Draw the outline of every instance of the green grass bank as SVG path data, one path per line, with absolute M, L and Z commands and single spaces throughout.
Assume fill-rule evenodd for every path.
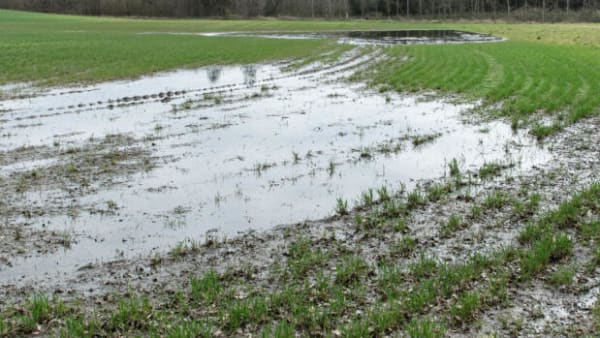
M 414 91 L 426 89 L 465 94 L 492 104 L 503 102 L 502 107 L 493 111 L 498 115 L 512 118 L 514 125 L 532 125 L 534 134 L 542 138 L 582 118 L 596 113 L 600 99 L 597 95 L 600 77 L 600 25 L 585 24 L 438 23 L 386 21 L 234 20 L 182 20 L 68 16 L 0 10 L 0 64 L 4 70 L 0 73 L 0 84 L 29 81 L 44 85 L 102 81 L 139 76 L 144 74 L 184 67 L 196 67 L 211 64 L 251 63 L 279 59 L 314 57 L 337 46 L 330 41 L 295 41 L 165 34 L 139 34 L 149 32 L 285 31 L 303 31 L 369 29 L 448 28 L 496 34 L 508 38 L 504 43 L 396 47 L 388 49 L 390 62 L 384 62 L 377 66 L 381 72 L 373 80 L 392 89 Z

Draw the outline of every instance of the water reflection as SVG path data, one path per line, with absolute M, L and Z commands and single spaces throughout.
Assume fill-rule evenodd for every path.
M 211 84 L 218 82 L 222 74 L 222 67 L 214 66 L 213 67 L 209 67 L 207 70 L 207 75 L 209 80 Z
M 252 86 L 256 83 L 257 73 L 257 69 L 255 65 L 244 65 L 243 67 L 242 65 L 242 70 L 244 77 L 244 83 L 248 86 Z

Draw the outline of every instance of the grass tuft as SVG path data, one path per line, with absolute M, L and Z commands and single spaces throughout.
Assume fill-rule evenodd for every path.
M 414 319 L 407 325 L 406 329 L 407 333 L 410 338 L 441 338 L 445 336 L 446 329 L 443 325 L 437 322 L 428 320 L 420 320 Z
M 449 312 L 451 317 L 452 322 L 456 324 L 464 324 L 469 322 L 473 320 L 479 311 L 482 305 L 481 298 L 480 294 L 476 291 L 472 292 L 467 292 L 460 296 L 458 300 L 451 307 Z
M 190 292 L 192 300 L 208 303 L 213 303 L 218 300 L 218 298 L 223 290 L 221 284 L 220 278 L 218 274 L 214 271 L 210 271 L 199 279 L 192 277 L 190 281 Z
M 337 265 L 336 272 L 336 277 L 335 279 L 336 283 L 345 286 L 350 286 L 356 283 L 360 282 L 361 278 L 366 276 L 369 271 L 369 267 L 367 263 L 360 257 L 356 256 L 352 256 L 344 259 L 342 263 Z

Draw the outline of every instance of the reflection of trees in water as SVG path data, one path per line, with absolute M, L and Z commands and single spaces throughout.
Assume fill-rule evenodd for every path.
M 209 67 L 207 71 L 208 78 L 211 83 L 213 83 L 217 82 L 220 78 L 222 74 L 222 67 Z
M 247 86 L 251 86 L 255 84 L 257 75 L 257 70 L 256 66 L 252 65 L 244 65 L 243 67 L 242 65 L 242 70 L 244 77 L 244 82 Z

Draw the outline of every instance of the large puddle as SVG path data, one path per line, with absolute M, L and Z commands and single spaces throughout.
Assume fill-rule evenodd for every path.
M 58 198 L 66 204 L 93 206 L 74 213 L 46 215 L 27 219 L 29 226 L 71 232 L 78 241 L 69 248 L 53 254 L 41 254 L 13 260 L 12 267 L 0 266 L 0 282 L 26 277 L 55 278 L 87 263 L 168 251 L 180 241 L 190 238 L 202 241 L 208 231 L 216 229 L 220 236 L 234 237 L 238 232 L 322 218 L 333 214 L 338 196 L 354 202 L 364 190 L 385 186 L 395 190 L 403 184 L 410 188 L 421 180 L 444 176 L 451 159 L 458 159 L 463 169 L 476 169 L 488 161 L 512 161 L 516 170 L 526 170 L 550 158 L 526 133 L 515 133 L 503 122 L 464 124 L 462 113 L 475 106 L 411 95 L 381 94 L 358 83 L 349 83 L 343 80 L 365 65 L 373 57 L 350 54 L 334 66 L 312 65 L 291 73 L 282 72 L 279 65 L 218 66 L 160 74 L 131 81 L 105 83 L 88 87 L 52 90 L 35 97 L 0 101 L 1 151 L 8 153 L 20 147 L 46 146 L 67 149 L 107 135 L 127 134 L 133 143 L 148 149 L 157 162 L 156 169 L 131 175 L 121 184 L 100 187 L 80 197 L 73 197 L 73 192 L 41 188 L 18 197 L 22 203 L 41 206 Z M 0 166 L 0 175 L 5 178 L 18 171 L 45 167 L 63 160 L 63 155 Z M 89 212 L 109 208 L 116 212 Z
M 206 33 L 200 34 L 206 36 L 245 36 L 267 38 L 290 39 L 335 39 L 340 43 L 355 45 L 387 45 L 410 44 L 431 44 L 454 43 L 498 42 L 503 40 L 502 38 L 487 34 L 469 32 L 454 30 L 398 30 L 374 31 L 342 31 L 320 32 L 273 32 L 241 33 L 237 32 L 229 33 Z

